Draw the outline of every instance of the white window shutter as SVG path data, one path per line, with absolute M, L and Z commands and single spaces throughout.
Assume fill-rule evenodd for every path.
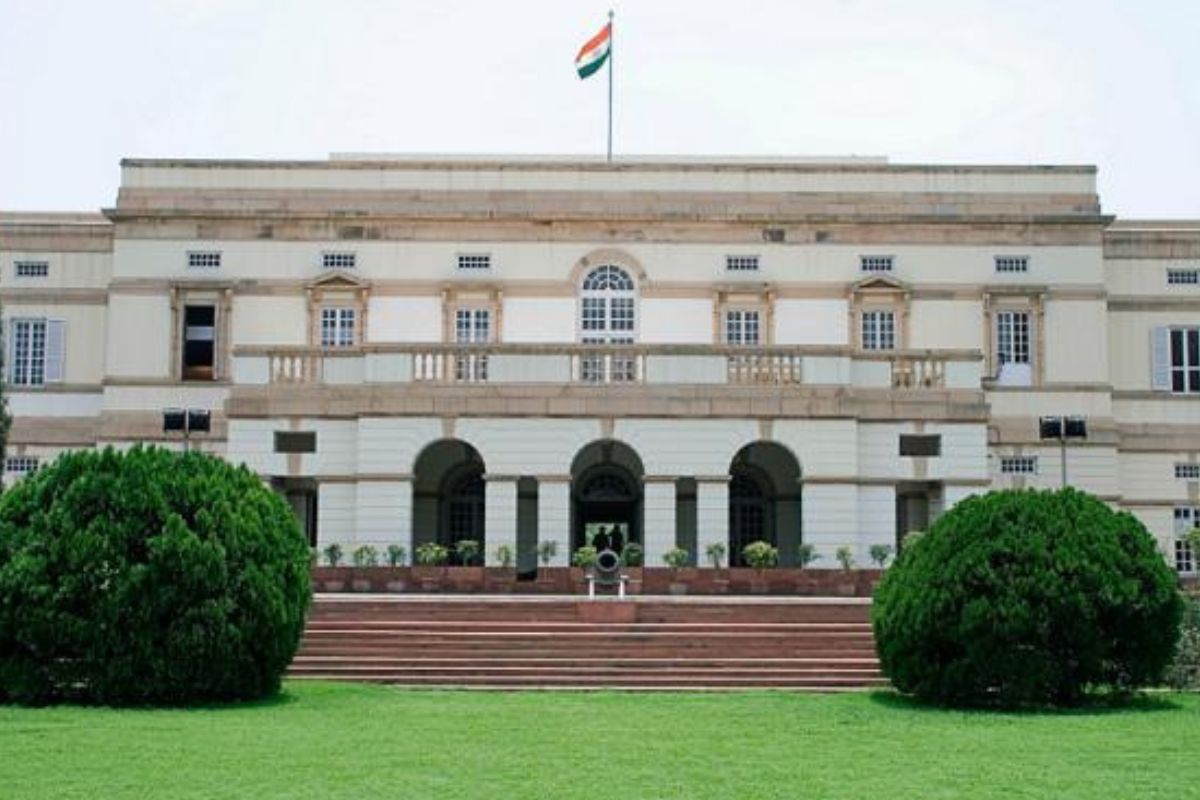
M 1171 391 L 1170 352 L 1170 329 L 1164 326 L 1159 326 L 1151 329 L 1152 343 L 1152 369 L 1151 384 L 1154 391 Z
M 44 379 L 46 383 L 61 383 L 64 379 L 65 345 L 65 336 L 66 322 L 62 320 L 46 320 L 45 366 Z

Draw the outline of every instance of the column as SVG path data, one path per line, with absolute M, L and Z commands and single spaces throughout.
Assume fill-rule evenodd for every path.
M 866 549 L 859 545 L 859 500 L 858 485 L 853 483 L 825 482 L 811 477 L 805 483 L 802 507 L 802 539 L 814 545 L 820 558 L 813 566 L 822 569 L 837 568 L 836 551 L 840 547 L 849 545 L 861 565 L 860 551 L 865 557 Z
M 357 484 L 356 511 L 356 538 L 358 542 L 372 545 L 378 549 L 382 557 L 389 545 L 402 545 L 406 550 L 410 564 L 414 552 L 413 531 L 413 491 L 411 479 L 405 477 L 391 480 L 361 481 Z
M 319 482 L 318 487 L 318 516 L 317 527 L 318 547 L 322 550 L 330 544 L 337 543 L 342 547 L 344 558 L 348 560 L 356 541 L 355 522 L 356 484 L 351 483 Z
M 512 548 L 515 554 L 517 539 L 517 476 L 485 475 L 485 565 L 498 567 L 500 563 L 496 556 L 496 549 L 505 544 Z
M 538 476 L 538 543 L 552 541 L 557 543 L 557 553 L 547 566 L 566 567 L 569 563 L 571 537 L 570 524 L 570 476 Z M 537 564 L 541 566 L 540 557 Z
M 728 548 L 729 541 L 728 530 L 729 517 L 728 504 L 728 476 L 698 476 L 696 480 L 697 484 L 697 563 L 704 567 L 712 567 L 705 551 L 711 543 L 719 543 Z M 729 566 L 729 554 L 727 550 L 721 566 Z
M 645 565 L 649 567 L 661 567 L 665 565 L 663 555 L 675 547 L 676 529 L 676 478 L 667 476 L 647 476 L 644 482 L 644 523 L 643 538 L 645 557 Z

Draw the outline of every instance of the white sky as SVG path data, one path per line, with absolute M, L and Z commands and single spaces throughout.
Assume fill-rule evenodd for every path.
M 0 209 L 93 209 L 114 203 L 122 156 L 324 158 L 331 152 L 603 153 L 605 132 L 605 74 L 580 82 L 572 67 L 577 48 L 601 27 L 610 4 L 616 11 L 616 149 L 618 154 L 886 155 L 896 162 L 1097 163 L 1104 210 L 1126 217 L 1200 217 L 1200 0 L 625 0 L 426 0 L 77 0 L 0 0 Z

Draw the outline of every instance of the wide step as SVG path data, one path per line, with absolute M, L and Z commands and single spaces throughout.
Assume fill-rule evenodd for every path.
M 317 598 L 299 651 L 288 673 L 293 678 L 361 681 L 416 686 L 491 688 L 609 688 L 660 690 L 767 688 L 841 692 L 886 684 L 877 662 L 867 606 L 860 602 L 817 602 L 724 598 L 718 601 L 640 598 L 623 603 L 603 600 L 592 604 L 573 599 L 495 600 L 466 599 L 352 598 Z

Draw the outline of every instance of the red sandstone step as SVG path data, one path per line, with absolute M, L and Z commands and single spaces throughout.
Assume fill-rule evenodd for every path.
M 720 688 L 821 688 L 825 687 L 866 688 L 886 685 L 886 680 L 878 679 L 807 676 L 803 677 L 725 677 L 718 675 L 695 677 L 664 674 L 609 676 L 574 675 L 536 676 L 476 675 L 472 676 L 439 674 L 415 676 L 382 672 L 373 674 L 341 675 L 292 675 L 297 679 L 339 680 L 437 687 L 471 686 L 510 687 L 616 687 L 646 688 L 659 687 Z

